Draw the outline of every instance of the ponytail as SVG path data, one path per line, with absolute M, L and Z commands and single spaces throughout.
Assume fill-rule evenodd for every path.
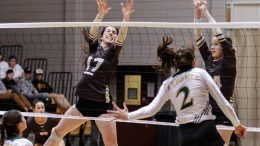
M 163 39 L 163 43 L 159 45 L 158 49 L 157 50 L 157 57 L 158 61 L 160 61 L 162 63 L 160 68 L 159 66 L 159 70 L 163 72 L 164 73 L 170 70 L 170 68 L 175 67 L 176 67 L 175 58 L 174 60 L 175 56 L 175 53 L 173 48 L 171 48 L 167 47 L 171 44 L 172 44 L 173 40 L 172 38 L 168 36 L 164 36 Z
M 167 47 L 173 42 L 173 40 L 172 38 L 168 36 L 164 36 L 163 39 L 163 43 L 159 45 L 158 49 L 157 50 L 157 60 L 161 62 L 161 66 L 157 68 L 164 73 L 168 71 L 173 67 L 177 70 L 177 69 L 182 70 L 186 70 L 193 67 L 193 63 L 195 56 L 194 49 L 193 45 L 192 47 L 183 47 L 178 49 L 177 48 L 175 52 L 174 50 L 175 49 Z

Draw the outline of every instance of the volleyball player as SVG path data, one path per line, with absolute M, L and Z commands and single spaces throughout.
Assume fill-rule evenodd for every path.
M 89 50 L 89 55 L 87 59 L 86 69 L 85 70 L 82 78 L 77 85 L 76 94 L 79 98 L 75 106 L 73 106 L 64 114 L 69 115 L 99 117 L 107 117 L 107 110 L 113 108 L 111 101 L 109 97 L 109 91 L 108 89 L 111 78 L 112 71 L 113 71 L 118 63 L 119 54 L 128 31 L 127 27 L 121 27 L 118 33 L 117 28 L 110 26 L 104 28 L 101 33 L 100 44 L 98 38 L 98 27 L 93 25 L 90 29 L 89 40 L 88 38 Z M 52 130 L 52 134 L 45 144 L 45 146 L 56 146 L 62 139 L 66 134 L 79 126 L 87 120 L 62 119 L 56 127 Z M 101 122 L 95 121 L 102 135 L 103 141 L 106 146 L 117 146 L 116 126 L 114 122 Z M 108 5 L 106 0 L 97 0 L 98 9 L 98 13 L 94 21 L 99 23 L 109 11 L 111 9 Z M 122 5 L 123 21 L 128 21 L 131 15 L 134 11 L 134 5 L 133 0 L 128 0 Z
M 28 140 L 22 137 L 22 134 L 23 132 L 26 128 L 27 127 L 25 119 L 23 115 L 17 110 L 9 110 L 11 111 L 7 111 L 3 116 L 1 121 L 0 122 L 0 129 L 1 135 L 0 142 L 0 146 L 33 146 L 33 144 Z M 7 135 L 7 138 L 4 136 Z
M 23 132 L 24 137 L 28 137 L 30 132 L 34 132 L 33 133 L 35 136 L 34 142 L 34 146 L 42 146 L 47 140 L 51 133 L 52 128 L 56 126 L 58 124 L 59 120 L 59 119 L 43 117 L 29 117 L 26 121 L 27 125 L 27 129 Z M 44 113 L 45 111 L 45 106 L 43 101 L 41 100 L 35 99 L 33 102 L 33 112 L 36 113 Z M 64 141 L 61 141 L 59 145 L 60 146 L 65 146 L 65 145 Z
M 167 70 L 173 67 L 177 69 L 177 72 L 172 76 L 165 80 L 161 86 L 158 93 L 155 98 L 150 104 L 135 111 L 129 113 L 125 105 L 123 109 L 118 108 L 116 104 L 113 103 L 116 111 L 107 111 L 111 114 L 120 119 L 140 119 L 152 116 L 157 113 L 169 99 L 174 105 L 177 114 L 176 121 L 180 126 L 181 146 L 220 146 L 224 145 L 224 142 L 217 130 L 214 122 L 215 116 L 211 112 L 211 106 L 209 102 L 209 93 L 211 94 L 218 105 L 235 127 L 235 131 L 237 135 L 243 137 L 246 129 L 241 124 L 236 115 L 232 107 L 222 94 L 213 80 L 205 70 L 198 68 L 194 68 L 195 64 L 195 56 L 193 48 L 182 48 L 175 51 L 167 46 L 172 43 L 172 38 L 168 37 L 163 37 L 163 43 L 158 47 L 157 54 L 163 70 Z
M 232 42 L 230 38 L 224 36 L 220 28 L 216 28 L 212 29 L 213 34 L 211 48 L 209 48 L 206 42 L 204 37 L 202 36 L 201 29 L 196 28 L 194 32 L 196 41 L 201 55 L 205 63 L 206 70 L 211 76 L 214 80 L 220 89 L 220 90 L 228 102 L 233 103 L 232 96 L 235 84 L 236 72 L 236 62 L 235 51 L 232 46 Z M 214 23 L 216 22 L 209 12 L 206 6 L 206 0 L 194 0 L 195 11 L 194 9 L 195 22 L 201 22 L 202 15 L 206 18 L 209 23 Z M 212 106 L 213 110 L 212 111 L 215 116 L 216 114 L 216 123 L 220 125 L 224 125 L 231 126 L 232 124 L 228 118 L 224 114 L 210 95 L 210 102 Z M 233 132 L 234 131 L 228 130 L 219 130 L 220 134 L 224 140 L 227 145 L 229 144 L 230 138 Z

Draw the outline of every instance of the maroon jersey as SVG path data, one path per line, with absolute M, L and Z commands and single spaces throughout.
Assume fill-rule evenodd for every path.
M 122 47 L 122 43 L 117 41 L 114 45 L 109 48 L 102 48 L 97 39 L 92 39 L 91 35 L 91 33 L 88 41 L 89 47 L 89 55 L 86 61 L 86 68 L 84 72 L 83 71 L 83 76 L 79 82 L 77 86 L 76 93 L 77 96 L 79 96 L 79 100 L 90 100 L 98 102 L 108 102 L 109 98 L 109 91 L 108 86 L 109 86 L 113 71 L 114 71 L 119 61 L 119 54 Z
M 214 60 L 205 40 L 204 37 L 201 37 L 196 41 L 199 47 L 199 50 L 202 57 L 205 63 L 206 70 L 212 77 L 215 81 L 219 87 L 222 93 L 229 102 L 232 102 L 231 99 L 233 92 L 235 84 L 236 72 L 236 61 L 235 52 L 231 45 L 227 41 L 222 34 L 220 34 L 216 36 L 218 40 L 221 45 L 224 56 L 220 59 L 218 60 Z M 211 98 L 210 100 L 213 107 L 213 109 L 218 110 L 219 108 L 213 99 Z

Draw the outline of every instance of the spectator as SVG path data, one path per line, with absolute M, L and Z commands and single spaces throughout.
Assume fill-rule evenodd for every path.
M 16 93 L 13 93 L 11 89 L 8 89 L 8 91 L 2 81 L 0 81 L 0 99 L 11 99 L 15 101 L 23 110 L 27 112 L 29 109 L 32 110 L 32 107 L 30 103 L 26 98 L 27 97 L 17 95 Z
M 7 62 L 3 60 L 3 55 L 0 51 L 0 79 L 1 79 L 5 78 L 6 74 L 6 72 L 9 68 L 9 67 Z
M 18 81 L 18 85 L 21 89 L 23 94 L 28 98 L 31 100 L 38 99 L 40 99 L 44 101 L 48 101 L 52 99 L 54 100 L 58 107 L 62 109 L 61 113 L 62 112 L 66 111 L 70 106 L 70 104 L 63 95 L 59 94 L 49 93 L 45 92 L 39 93 L 32 83 L 31 78 L 32 80 L 32 72 L 30 67 L 26 67 L 25 69 L 25 73 L 23 78 L 22 78 Z
M 24 71 L 22 67 L 18 64 L 17 63 L 16 64 L 17 60 L 15 56 L 10 56 L 8 60 L 9 68 L 10 70 L 11 68 L 14 72 L 14 76 L 12 77 L 16 80 L 19 80 L 17 79 L 22 78 Z
M 19 111 L 15 110 L 10 110 L 5 113 L 2 118 L 2 122 L 0 122 L 0 133 L 1 131 L 0 144 L 2 146 L 33 146 L 33 145 L 29 140 L 22 137 L 23 130 L 24 131 L 27 127 L 26 122 L 24 117 Z M 7 138 L 5 138 L 5 135 L 7 135 Z
M 49 100 L 49 96 L 48 93 L 38 93 L 37 89 L 34 87 L 31 81 L 32 76 L 32 72 L 30 67 L 27 67 L 25 68 L 24 77 L 19 80 L 18 81 L 17 83 L 18 85 L 21 89 L 22 94 L 23 94 L 29 99 L 32 101 L 37 98 L 38 99 L 40 99 L 44 101 L 48 101 Z
M 58 124 L 59 120 L 59 119 L 43 117 L 29 117 L 26 121 L 27 125 L 28 125 L 26 130 L 24 132 L 24 137 L 28 137 L 30 132 L 33 132 L 34 136 L 35 134 L 34 146 L 42 146 L 48 138 L 50 135 L 52 128 Z M 37 99 L 33 101 L 33 112 L 38 113 L 44 113 L 45 111 L 45 106 L 43 101 Z M 65 146 L 64 141 L 61 141 L 60 145 L 58 146 Z
M 13 77 L 14 75 L 14 73 L 12 69 L 8 69 L 6 73 L 6 76 L 2 81 L 4 84 L 6 88 L 7 89 L 9 90 L 10 89 L 14 92 L 18 94 L 19 92 L 20 94 L 20 90 L 17 85 L 16 82 Z
M 34 79 L 32 82 L 34 86 L 38 91 L 38 92 L 42 93 L 44 92 L 51 93 L 53 92 L 53 88 L 46 82 L 43 80 L 43 74 L 44 74 L 43 70 L 39 68 L 40 69 L 36 69 Z
M 12 71 L 14 70 L 11 69 L 7 70 L 6 75 L 6 76 L 2 81 L 5 87 L 6 91 L 6 95 L 4 96 L 5 98 L 9 96 L 11 96 L 10 98 L 13 98 L 22 108 L 23 106 L 23 109 L 27 111 L 29 109 L 32 109 L 32 107 L 30 103 L 25 96 L 21 94 L 21 90 L 20 88 L 15 81 L 13 77 L 14 72 Z M 18 98 L 14 96 L 18 95 L 16 96 L 18 96 L 20 100 L 22 100 L 25 105 L 27 108 L 27 109 L 25 108 L 24 107 L 21 103 L 20 101 L 20 105 L 18 102 Z M 3 92 L 4 94 L 4 90 L 3 88 Z M 7 94 L 8 96 L 6 96 Z

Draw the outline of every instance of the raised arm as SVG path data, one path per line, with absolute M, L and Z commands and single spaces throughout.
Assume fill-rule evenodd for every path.
M 199 6 L 196 7 L 201 10 L 201 12 L 207 20 L 208 22 L 212 23 L 216 23 L 216 22 L 215 20 L 209 12 L 206 6 L 207 1 L 205 0 L 200 0 L 201 2 Z M 214 35 L 218 35 L 223 33 L 222 32 L 220 28 L 212 28 L 212 31 Z
M 205 63 L 207 61 L 209 56 L 210 56 L 210 52 L 205 39 L 202 35 L 202 33 L 201 28 L 196 28 L 195 27 L 194 32 L 196 43 L 199 49 L 201 55 Z M 197 23 L 202 22 L 202 15 L 201 11 L 202 7 L 205 7 L 204 1 L 198 0 L 193 0 L 194 10 L 194 22 Z
M 219 28 L 212 28 L 212 30 L 213 34 L 217 37 L 218 41 L 221 45 L 222 49 L 223 47 L 223 52 L 224 56 L 228 61 L 233 62 L 235 61 L 235 52 L 233 50 L 232 44 L 228 43 L 227 42 L 226 38 L 225 38 L 221 29 Z M 212 16 L 209 12 L 206 6 L 206 0 L 199 0 L 201 1 L 201 5 L 200 5 L 196 8 L 199 9 L 203 15 L 207 20 L 210 23 L 216 23 L 215 19 Z
M 194 10 L 194 21 L 195 23 L 202 22 L 201 11 L 198 7 L 199 4 L 197 0 L 193 0 Z M 202 37 L 201 28 L 195 28 L 194 31 L 194 33 L 196 41 L 201 37 Z
M 123 18 L 123 22 L 128 22 L 130 19 L 131 14 L 135 11 L 134 5 L 134 1 L 132 0 L 128 0 L 124 3 L 121 3 Z M 124 26 L 120 28 L 119 33 L 117 37 L 116 43 L 120 44 L 124 43 L 123 42 L 126 38 L 128 30 L 128 27 Z
M 95 20 L 94 18 L 94 22 L 101 22 L 106 14 L 108 13 L 111 8 L 108 6 L 107 1 L 108 0 L 96 0 L 98 8 L 98 15 L 97 13 Z M 92 25 L 94 26 L 91 26 L 90 31 L 90 37 L 92 40 L 96 40 L 98 35 L 98 28 L 100 27 L 96 26 Z

